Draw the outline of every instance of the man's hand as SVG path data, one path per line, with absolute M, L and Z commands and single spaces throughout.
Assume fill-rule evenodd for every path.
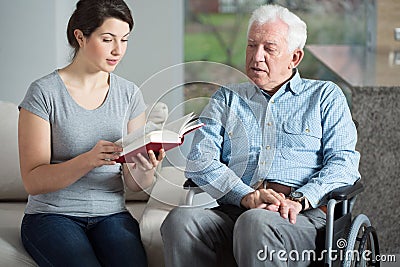
M 292 224 L 296 224 L 297 215 L 301 212 L 302 208 L 301 203 L 287 199 L 286 199 L 284 194 L 278 193 L 271 189 L 258 189 L 242 198 L 241 203 L 242 206 L 249 209 L 256 208 L 266 209 L 272 211 L 279 212 L 282 218 L 286 219 L 289 218 L 289 220 Z
M 282 218 L 286 219 L 289 218 L 289 221 L 293 224 L 295 224 L 296 223 L 297 215 L 301 212 L 302 208 L 302 204 L 296 201 L 293 201 L 289 199 L 285 199 L 286 205 L 282 206 L 282 204 L 279 208 L 279 211 Z
M 273 207 L 280 207 L 286 205 L 285 202 L 285 197 L 281 194 L 278 193 L 271 189 L 259 189 L 252 192 L 243 197 L 241 201 L 241 205 L 245 208 L 251 209 L 254 208 L 258 208 L 267 209 L 269 205 L 273 205 Z

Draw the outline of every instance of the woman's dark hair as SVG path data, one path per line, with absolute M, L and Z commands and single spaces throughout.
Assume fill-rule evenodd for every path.
M 97 28 L 101 26 L 106 19 L 111 18 L 115 18 L 123 21 L 129 24 L 130 31 L 132 30 L 134 23 L 130 10 L 126 3 L 122 0 L 79 0 L 76 5 L 76 9 L 70 18 L 67 29 L 67 38 L 69 43 L 74 49 L 73 59 L 75 57 L 80 47 L 74 35 L 74 30 L 80 29 L 85 37 L 89 37 Z

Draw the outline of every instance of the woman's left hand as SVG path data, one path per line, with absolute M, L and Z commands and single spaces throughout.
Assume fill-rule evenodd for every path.
M 164 149 L 160 149 L 158 153 L 158 157 L 157 158 L 154 152 L 155 151 L 149 150 L 148 153 L 148 158 L 147 158 L 140 153 L 139 152 L 136 156 L 132 157 L 133 162 L 131 166 L 132 168 L 136 168 L 141 171 L 146 172 L 154 169 L 162 161 L 165 156 L 165 152 Z

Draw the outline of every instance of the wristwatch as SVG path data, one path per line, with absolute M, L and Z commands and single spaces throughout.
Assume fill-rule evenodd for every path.
M 306 199 L 303 193 L 302 192 L 294 191 L 290 193 L 289 198 L 290 200 L 295 201 L 300 203 L 302 207 L 302 211 L 306 210 L 305 209 L 306 201 Z

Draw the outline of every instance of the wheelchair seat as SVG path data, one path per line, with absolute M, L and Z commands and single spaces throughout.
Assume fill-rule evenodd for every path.
M 380 266 L 380 262 L 376 260 L 379 254 L 379 244 L 376 231 L 366 215 L 362 214 L 352 217 L 352 210 L 358 194 L 362 192 L 364 188 L 361 182 L 357 181 L 355 184 L 338 188 L 332 191 L 326 196 L 327 202 L 327 206 L 325 236 L 325 243 L 323 253 L 323 259 L 320 263 L 325 267 L 338 266 L 350 267 L 351 266 Z M 191 179 L 187 179 L 183 186 L 188 192 L 186 198 L 186 205 L 192 206 L 195 195 L 204 192 L 201 188 L 196 185 Z

